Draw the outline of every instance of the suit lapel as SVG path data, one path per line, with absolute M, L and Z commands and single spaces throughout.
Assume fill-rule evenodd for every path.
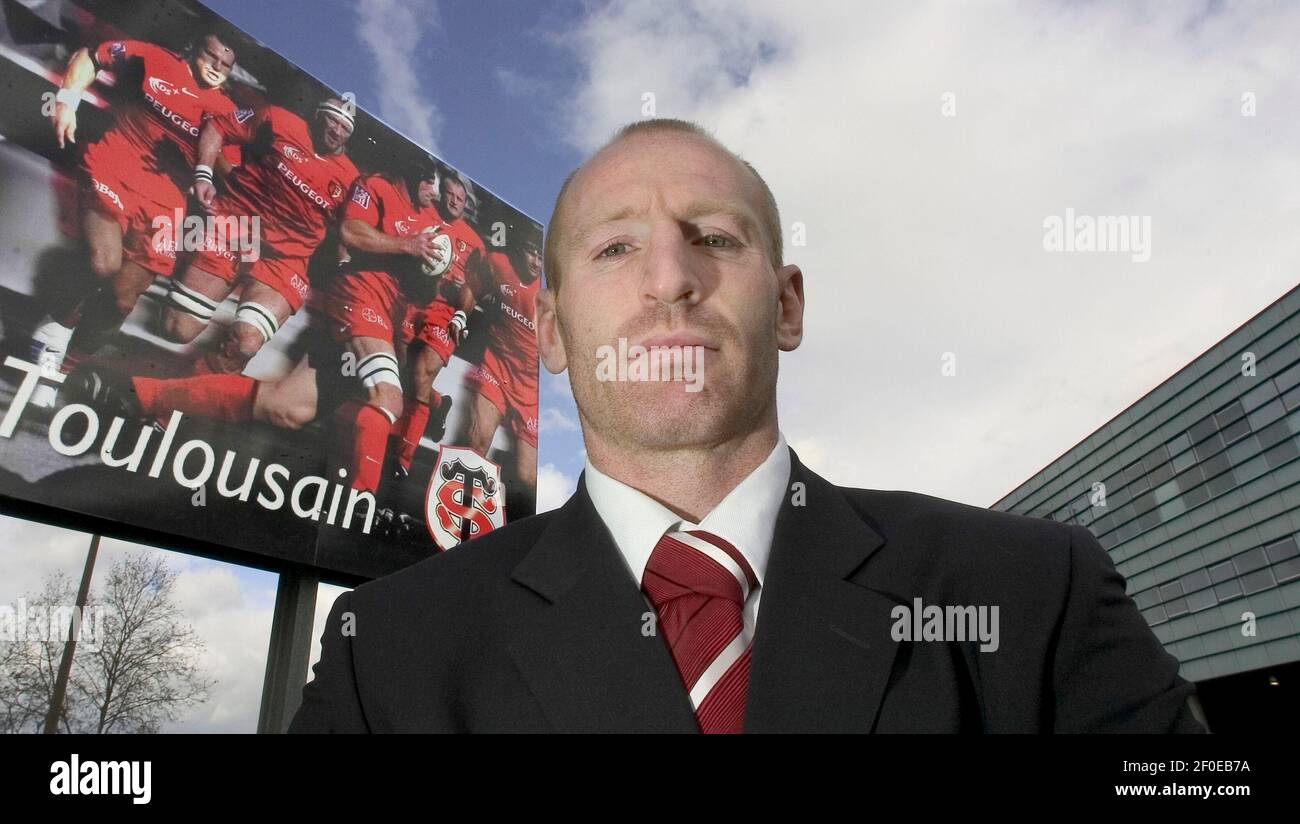
M 514 570 L 513 579 L 550 602 L 539 619 L 523 629 L 510 645 L 510 652 L 550 722 L 561 732 L 698 732 L 693 710 L 666 645 L 659 636 L 643 634 L 642 629 L 654 612 L 642 597 L 610 535 L 586 493 L 584 477 L 579 479 L 577 491 L 554 517 L 532 550 Z
M 746 732 L 804 731 L 870 731 L 874 726 L 898 647 L 891 637 L 893 599 L 855 582 L 856 573 L 884 541 L 850 506 L 840 490 L 803 466 L 791 449 L 790 491 L 778 516 L 757 619 L 744 727 Z M 797 483 L 803 483 L 803 506 L 796 505 Z

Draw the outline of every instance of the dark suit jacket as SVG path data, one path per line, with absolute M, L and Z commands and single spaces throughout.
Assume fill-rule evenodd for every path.
M 915 493 L 838 488 L 802 466 L 792 451 L 791 484 L 803 482 L 804 500 L 788 495 L 778 516 L 755 635 L 744 725 L 746 731 L 958 732 L 1203 731 L 1186 704 L 1195 687 L 1177 675 L 1177 660 L 1165 652 L 1129 597 L 1108 555 L 1086 528 L 993 511 Z M 580 480 L 577 491 L 561 509 L 518 521 L 337 598 L 323 635 L 323 651 L 290 732 L 495 731 L 697 731 L 691 705 L 663 638 L 643 633 L 648 608 Z M 924 605 L 998 605 L 1000 648 L 981 653 L 977 641 L 893 641 L 891 609 L 920 597 Z

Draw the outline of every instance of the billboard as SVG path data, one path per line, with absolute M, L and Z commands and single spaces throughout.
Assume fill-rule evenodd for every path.
M 382 575 L 535 511 L 538 366 L 533 328 L 533 298 L 540 285 L 541 225 L 381 122 L 349 90 L 330 88 L 191 0 L 58 0 L 40 3 L 0 0 L 0 84 L 8 104 L 0 112 L 0 506 L 10 511 L 250 563 L 303 565 L 344 581 Z

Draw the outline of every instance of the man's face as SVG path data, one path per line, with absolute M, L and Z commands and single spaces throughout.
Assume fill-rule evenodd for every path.
M 437 188 L 434 179 L 423 179 L 418 182 L 417 189 L 417 194 L 418 206 L 422 208 L 428 208 L 433 206 L 437 200 Z
M 456 220 L 463 216 L 466 205 L 466 191 L 455 178 L 444 178 L 441 204 L 444 217 L 449 220 Z
M 524 245 L 524 261 L 526 266 L 528 277 L 530 281 L 534 280 L 541 276 L 543 265 L 543 256 L 541 251 L 536 244 L 531 242 Z
M 317 143 L 319 149 L 326 154 L 336 154 L 343 150 L 352 132 L 352 126 L 338 116 L 324 112 L 316 112 L 314 120 L 314 139 Z
M 213 35 L 208 35 L 200 43 L 192 60 L 192 73 L 204 88 L 212 88 L 222 86 L 228 78 L 235 61 L 234 51 Z
M 774 271 L 760 217 L 761 189 L 751 173 L 711 142 L 691 134 L 661 132 L 630 135 L 599 153 L 574 177 L 560 218 L 562 286 L 558 297 L 544 290 L 538 304 L 539 346 L 551 372 L 569 368 L 571 385 L 584 422 L 610 442 L 629 448 L 666 449 L 717 444 L 754 430 L 773 410 L 779 350 L 796 348 L 802 333 L 802 275 L 794 265 Z M 598 367 L 622 338 L 630 345 L 703 347 L 698 391 L 688 391 L 690 381 L 612 381 Z

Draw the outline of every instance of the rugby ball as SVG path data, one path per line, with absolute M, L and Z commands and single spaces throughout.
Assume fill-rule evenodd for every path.
M 421 264 L 421 268 L 424 274 L 433 277 L 441 276 L 450 268 L 452 257 L 452 240 L 449 235 L 440 233 L 435 236 L 435 245 L 440 255 L 434 259 L 424 259 Z M 423 228 L 422 233 L 439 232 L 439 227 L 429 227 Z

